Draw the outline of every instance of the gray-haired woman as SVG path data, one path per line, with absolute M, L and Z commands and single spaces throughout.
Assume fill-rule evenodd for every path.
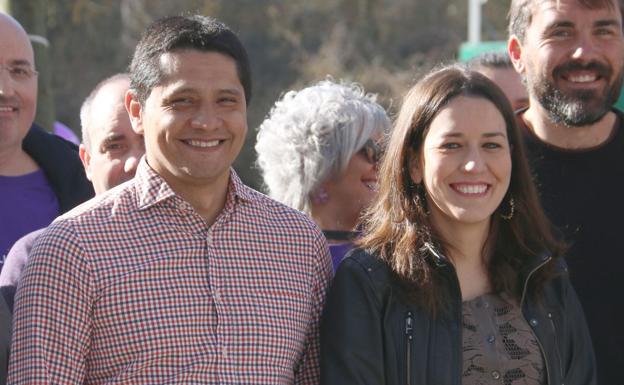
M 308 213 L 323 230 L 328 240 L 335 267 L 350 248 L 361 212 L 371 202 L 377 191 L 377 164 L 381 155 L 381 145 L 383 134 L 390 128 L 390 122 L 384 110 L 376 101 L 375 95 L 365 93 L 360 85 L 353 83 L 338 83 L 328 79 L 298 91 L 290 91 L 277 101 L 259 129 L 256 147 L 258 163 L 270 196 L 290 206 Z

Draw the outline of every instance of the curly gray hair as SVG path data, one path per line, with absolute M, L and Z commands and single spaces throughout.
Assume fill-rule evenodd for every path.
M 258 155 L 257 163 L 260 169 L 269 194 L 273 198 L 294 208 L 310 213 L 310 195 L 325 181 L 342 173 L 353 155 L 359 151 L 370 137 L 378 133 L 382 134 L 389 130 L 391 123 L 384 109 L 376 102 L 376 94 L 367 94 L 358 83 L 337 83 L 330 79 L 326 79 L 300 91 L 290 91 L 277 101 L 264 121 L 259 127 L 255 149 Z

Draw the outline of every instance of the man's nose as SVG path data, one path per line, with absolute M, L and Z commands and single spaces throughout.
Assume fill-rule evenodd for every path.
M 219 114 L 216 108 L 209 106 L 204 105 L 199 109 L 193 117 L 191 121 L 191 126 L 194 128 L 207 129 L 211 130 L 219 127 L 222 122 L 222 118 Z
M 590 37 L 584 35 L 580 35 L 576 40 L 573 49 L 571 57 L 575 60 L 583 62 L 588 62 L 594 59 L 595 53 L 596 51 L 595 44 Z
M 13 81 L 8 71 L 4 66 L 0 65 L 0 96 L 12 96 L 14 92 L 14 86 Z

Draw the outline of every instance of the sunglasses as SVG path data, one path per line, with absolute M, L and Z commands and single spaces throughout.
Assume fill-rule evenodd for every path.
M 384 152 L 382 146 L 372 139 L 368 139 L 364 144 L 362 148 L 357 153 L 360 154 L 366 159 L 366 161 L 372 164 L 376 164 L 380 162 Z

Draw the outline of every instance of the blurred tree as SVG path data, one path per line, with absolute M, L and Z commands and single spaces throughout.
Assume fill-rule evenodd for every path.
M 379 93 L 379 101 L 393 113 L 400 97 L 420 75 L 439 63 L 454 60 L 460 43 L 466 39 L 466 24 L 467 0 L 178 0 L 174 2 L 163 0 L 13 0 L 17 3 L 41 4 L 50 44 L 49 56 L 54 69 L 52 79 L 58 118 L 79 132 L 79 107 L 91 88 L 103 78 L 127 68 L 135 45 L 146 26 L 155 19 L 166 15 L 198 13 L 213 16 L 225 22 L 238 33 L 248 50 L 253 70 L 253 96 L 248 112 L 249 130 L 246 145 L 234 166 L 245 182 L 255 187 L 262 187 L 255 165 L 254 147 L 256 130 L 276 99 L 286 90 L 303 87 L 331 75 L 335 78 L 361 82 L 367 91 Z M 505 39 L 506 13 L 510 0 L 492 0 L 483 5 L 483 38 L 491 40 Z

